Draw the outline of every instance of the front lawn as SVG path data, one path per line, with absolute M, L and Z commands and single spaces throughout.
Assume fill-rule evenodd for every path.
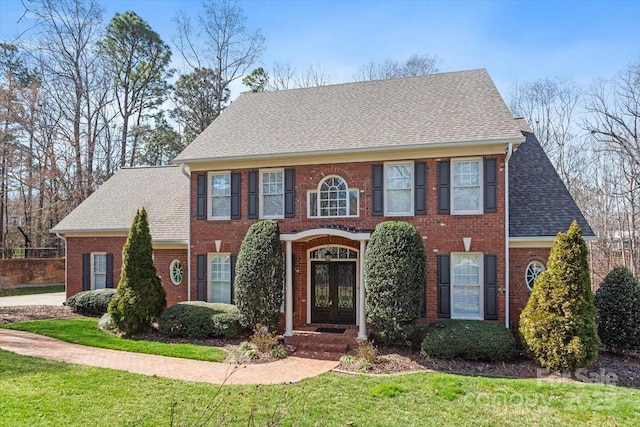
M 47 286 L 32 286 L 16 288 L 4 289 L 0 289 L 0 297 L 11 296 L 34 295 L 34 294 L 53 293 L 64 292 L 65 290 L 64 285 L 49 285 Z
M 227 353 L 216 347 L 177 343 L 166 343 L 122 338 L 117 337 L 98 329 L 98 320 L 91 318 L 77 318 L 75 319 L 65 319 L 43 320 L 16 323 L 4 325 L 1 327 L 36 333 L 64 341 L 82 345 L 140 353 L 168 356 L 207 361 L 219 362 L 225 359 Z
M 213 416 L 211 425 L 250 425 L 263 426 L 270 420 L 280 421 L 269 425 L 302 426 L 339 426 L 518 425 L 599 425 L 635 426 L 640 424 L 640 391 L 612 386 L 556 383 L 475 377 L 435 373 L 427 373 L 385 377 L 345 376 L 330 373 L 295 384 L 266 386 L 223 386 L 221 393 L 219 386 L 176 381 L 113 370 L 78 366 L 0 352 L 0 425 L 23 426 L 87 426 L 149 426 L 170 425 L 172 407 L 174 412 L 174 425 L 204 425 L 194 423 L 200 415 Z M 255 424 L 248 422 L 253 416 Z

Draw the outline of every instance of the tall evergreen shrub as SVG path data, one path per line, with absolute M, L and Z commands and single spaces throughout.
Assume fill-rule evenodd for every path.
M 154 265 L 152 243 L 146 210 L 143 208 L 137 212 L 132 224 L 127 240 L 123 248 L 121 273 L 115 296 L 109 305 L 109 312 L 115 325 L 120 332 L 128 335 L 150 330 L 152 321 L 156 319 L 166 304 L 166 294 Z
M 252 329 L 259 324 L 266 326 L 271 330 L 275 330 L 278 324 L 283 298 L 284 270 L 284 263 L 280 240 L 280 233 L 277 221 L 265 220 L 252 225 L 243 240 L 236 264 L 236 272 L 234 286 L 236 303 L 241 315 L 241 322 L 244 327 Z
M 406 343 L 414 330 L 416 320 L 420 317 L 425 291 L 425 254 L 422 240 L 415 227 L 405 221 L 389 221 L 378 224 L 373 232 L 365 254 L 364 269 L 367 320 L 385 344 L 394 343 Z
M 609 272 L 596 293 L 595 304 L 599 315 L 598 332 L 604 346 L 611 351 L 618 353 L 625 353 L 629 351 L 640 350 L 640 285 L 629 269 L 619 266 Z
M 520 317 L 520 331 L 528 349 L 541 366 L 557 371 L 570 371 L 591 365 L 597 356 L 600 343 L 597 332 L 597 313 L 594 303 L 594 297 L 590 284 L 588 260 L 588 251 L 579 226 L 574 220 L 566 233 L 559 233 L 552 247 L 547 270 L 538 276 L 527 304 Z

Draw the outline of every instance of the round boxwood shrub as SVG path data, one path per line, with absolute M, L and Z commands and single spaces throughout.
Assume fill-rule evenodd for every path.
M 162 311 L 158 320 L 158 328 L 160 333 L 168 337 L 202 338 L 213 337 L 234 337 L 240 334 L 243 330 L 240 324 L 240 314 L 236 306 L 229 304 L 201 302 L 187 302 L 179 303 Z
M 425 293 L 425 256 L 423 243 L 416 229 L 411 224 L 401 221 L 389 221 L 378 224 L 372 234 L 364 259 L 364 272 L 366 295 L 366 307 L 367 319 L 377 335 L 385 344 L 395 343 L 406 344 L 414 332 L 415 322 L 420 316 Z
M 120 332 L 129 335 L 149 330 L 152 323 L 166 305 L 166 293 L 158 276 L 153 259 L 153 250 L 146 210 L 142 208 L 136 214 L 122 252 L 122 267 L 116 295 L 109 305 L 109 312 L 114 323 Z
M 640 349 L 640 285 L 629 269 L 622 267 L 616 267 L 607 275 L 596 293 L 595 304 L 599 314 L 598 333 L 603 344 L 608 349 L 617 353 L 623 353 Z
M 501 361 L 513 359 L 515 340 L 511 332 L 502 325 L 494 322 L 471 320 L 443 320 L 432 324 L 425 330 L 425 337 L 422 343 L 422 354 L 426 357 L 449 359 L 458 358 L 468 360 L 493 361 Z
M 235 293 L 235 301 L 241 314 L 241 322 L 244 327 L 252 329 L 258 324 L 266 325 L 270 330 L 275 330 L 278 324 L 283 298 L 283 287 L 284 277 L 283 258 L 280 240 L 280 233 L 277 221 L 266 220 L 255 223 L 251 226 L 243 240 L 237 259 L 234 285 Z
M 106 313 L 110 302 L 115 295 L 116 291 L 110 288 L 108 289 L 100 289 L 80 292 L 68 298 L 64 304 L 70 307 L 73 312 L 88 316 L 100 316 Z
M 559 233 L 552 247 L 547 270 L 538 276 L 528 302 L 520 316 L 520 329 L 525 345 L 541 366 L 554 371 L 573 371 L 578 368 L 590 366 L 597 356 L 600 343 L 597 331 L 597 313 L 594 303 L 594 297 L 590 284 L 588 257 L 588 251 L 579 226 L 574 220 L 566 233 Z

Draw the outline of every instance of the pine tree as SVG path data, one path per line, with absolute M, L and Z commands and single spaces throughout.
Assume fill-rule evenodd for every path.
M 143 207 L 137 213 L 134 219 L 126 242 L 122 252 L 122 266 L 120 278 L 115 296 L 109 305 L 109 312 L 116 327 L 124 334 L 129 335 L 150 330 L 152 322 L 166 306 L 166 294 L 154 265 L 152 243 L 146 211 Z
M 552 247 L 547 270 L 538 277 L 528 302 L 520 317 L 520 331 L 526 346 L 541 366 L 557 371 L 570 371 L 593 364 L 597 355 L 600 342 L 597 332 L 597 313 L 594 303 L 594 297 L 590 284 L 588 260 L 588 251 L 579 226 L 574 220 L 566 233 L 559 233 Z

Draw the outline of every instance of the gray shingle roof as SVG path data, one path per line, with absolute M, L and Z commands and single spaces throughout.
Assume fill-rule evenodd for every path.
M 523 138 L 518 127 L 488 74 L 484 69 L 378 81 L 359 82 L 292 90 L 241 94 L 231 106 L 174 159 L 175 164 L 219 159 L 284 156 L 308 153 L 354 151 L 427 144 L 517 138 Z
M 509 186 L 510 192 L 509 205 L 510 213 L 509 230 L 510 237 L 523 237 L 554 236 L 559 232 L 567 230 L 573 220 L 577 220 L 585 237 L 596 236 L 578 207 L 535 136 L 532 132 L 523 131 L 526 140 L 513 155 L 509 164 Z
M 177 166 L 159 167 L 123 168 L 114 175 L 51 230 L 58 233 L 112 231 L 128 231 L 137 209 L 144 207 L 148 213 L 151 233 L 153 241 L 186 241 L 188 237 L 188 225 L 189 181 Z

